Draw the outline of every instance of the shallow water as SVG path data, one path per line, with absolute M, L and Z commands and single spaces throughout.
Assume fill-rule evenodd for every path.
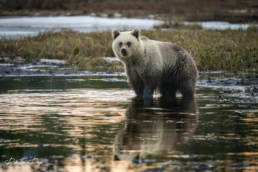
M 185 22 L 185 24 L 197 24 L 201 25 L 204 29 L 209 29 L 220 30 L 233 29 L 231 30 L 238 29 L 243 29 L 243 30 L 247 29 L 250 25 L 251 24 L 246 24 L 240 23 L 236 24 L 227 22 L 217 21 L 207 21 L 205 22 Z
M 41 32 L 51 31 L 56 30 L 58 31 L 62 28 L 70 29 L 81 32 L 86 32 L 101 31 L 110 30 L 116 28 L 123 30 L 131 30 L 137 27 L 146 30 L 153 29 L 153 26 L 162 24 L 164 22 L 161 20 L 146 19 L 132 18 L 108 18 L 104 17 L 84 16 L 56 16 L 40 17 L 36 16 L 30 17 L 24 16 L 22 17 L 0 17 L 0 40 L 2 35 L 7 38 L 14 38 L 28 36 L 34 36 Z M 197 24 L 201 25 L 205 29 L 214 29 L 218 30 L 233 29 L 237 29 L 241 28 L 244 29 L 248 28 L 251 24 L 233 24 L 226 22 L 208 21 L 210 22 L 183 22 L 186 24 Z
M 204 170 L 220 171 L 239 170 L 258 170 L 258 117 L 258 104 L 244 101 L 240 103 L 235 99 L 246 100 L 245 97 L 226 96 L 235 94 L 235 91 L 216 89 L 198 85 L 196 99 L 190 100 L 182 100 L 179 94 L 177 100 L 162 99 L 156 94 L 153 100 L 143 99 L 134 99 L 134 93 L 129 88 L 123 77 L 109 76 L 33 77 L 0 77 L 0 164 L 3 171 L 14 171 L 29 172 L 40 171 L 89 172 L 108 171 L 121 172 L 125 171 L 134 172 L 142 171 L 149 172 Z M 19 161 L 14 164 L 14 159 Z M 28 161 L 32 162 L 31 167 Z
M 40 32 L 43 32 L 55 29 L 56 30 L 63 28 L 71 29 L 76 31 L 83 32 L 101 31 L 108 30 L 116 28 L 121 29 L 133 29 L 137 27 L 141 29 L 152 29 L 154 25 L 158 25 L 164 22 L 161 21 L 148 19 L 124 18 L 109 18 L 86 16 L 50 16 L 48 17 L 22 17 L 0 18 L 0 36 L 4 36 L 9 38 L 21 36 L 32 36 L 36 35 Z

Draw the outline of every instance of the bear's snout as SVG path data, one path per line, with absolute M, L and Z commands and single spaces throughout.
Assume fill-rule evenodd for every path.
M 128 53 L 127 52 L 125 48 L 122 48 L 121 52 L 124 56 Z

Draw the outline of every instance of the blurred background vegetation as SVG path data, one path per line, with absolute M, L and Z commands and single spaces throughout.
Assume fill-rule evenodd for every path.
M 258 22 L 258 0 L 140 0 L 142 1 L 136 0 L 0 0 L 0 16 L 21 15 L 85 15 L 93 13 L 97 15 L 104 13 L 111 17 L 116 13 L 120 13 L 125 17 L 145 17 L 151 14 L 172 14 L 182 18 L 186 21 L 206 21 L 210 20 L 215 21 L 228 21 L 234 23 Z
M 241 70 L 250 70 L 258 68 L 258 29 L 257 25 L 258 21 L 258 0 L 140 0 L 40 0 L 0 0 L 0 16 L 19 16 L 76 15 L 93 15 L 100 16 L 105 13 L 107 17 L 113 17 L 118 13 L 124 17 L 157 18 L 164 21 L 163 25 L 154 26 L 155 30 L 149 31 L 142 31 L 142 34 L 151 39 L 176 43 L 184 48 L 191 54 L 196 62 L 199 70 L 226 70 L 234 72 Z M 123 69 L 121 62 L 110 63 L 100 58 L 103 57 L 114 57 L 111 46 L 112 40 L 110 31 L 83 33 L 76 32 L 64 29 L 59 32 L 50 31 L 42 33 L 32 37 L 22 37 L 14 40 L 5 38 L 0 38 L 0 52 L 3 57 L 16 56 L 20 56 L 28 62 L 34 62 L 42 58 L 57 59 L 62 59 L 67 60 L 67 64 L 76 66 L 81 70 L 91 70 L 96 69 L 106 71 L 122 71 Z M 252 23 L 247 29 L 228 30 L 214 30 L 204 29 L 200 24 L 194 24 L 186 25 L 183 21 L 225 21 L 233 23 Z

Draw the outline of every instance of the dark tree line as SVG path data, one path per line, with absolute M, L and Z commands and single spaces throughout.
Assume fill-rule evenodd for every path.
M 29 9 L 63 9 L 65 8 L 65 4 L 69 3 L 70 0 L 0 0 L 0 4 L 2 8 L 12 10 Z
M 111 15 L 116 12 L 122 13 L 125 16 L 140 16 L 143 14 L 168 14 L 183 15 L 186 19 L 191 20 L 208 20 L 220 17 L 219 20 L 223 20 L 223 18 L 233 17 L 237 18 L 238 17 L 237 21 L 241 20 L 250 19 L 257 21 L 258 5 L 258 0 L 0 0 L 0 16 L 2 11 L 10 11 L 12 12 L 17 10 L 24 11 L 39 11 L 43 10 L 50 11 L 66 11 L 77 12 L 81 14 L 88 14 L 92 12 L 97 13 L 106 13 Z M 230 10 L 235 10 L 244 9 L 248 10 L 248 15 L 243 13 L 237 14 L 239 16 L 235 16 L 236 14 L 230 12 Z

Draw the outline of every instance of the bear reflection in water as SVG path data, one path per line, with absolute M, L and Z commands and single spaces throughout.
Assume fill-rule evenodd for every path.
M 198 117 L 197 112 L 196 102 L 194 98 L 189 100 L 185 100 L 179 99 L 173 100 L 161 98 L 159 99 L 138 99 L 136 98 L 131 101 L 131 105 L 129 107 L 126 112 L 126 117 L 125 126 L 123 130 L 118 133 L 115 139 L 114 147 L 114 160 L 131 161 L 135 159 L 144 159 L 147 155 L 151 155 L 158 154 L 165 151 L 169 152 L 175 150 L 178 144 L 187 142 L 192 136 L 197 126 Z

